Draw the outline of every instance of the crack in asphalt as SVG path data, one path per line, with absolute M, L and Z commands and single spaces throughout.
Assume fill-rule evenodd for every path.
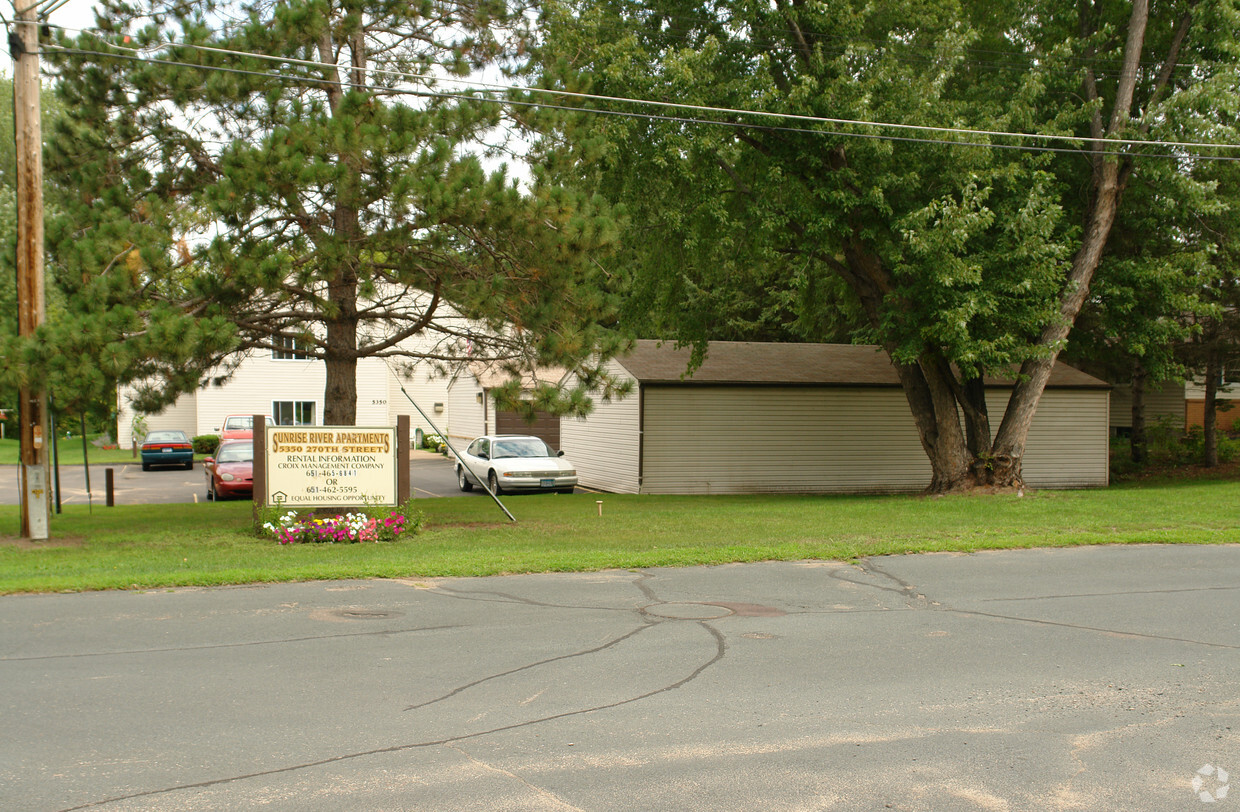
M 1011 602 L 1041 600 L 1054 600 L 1078 598 L 1107 597 L 1134 595 L 1172 594 L 1194 592 L 1225 591 L 1232 591 L 1240 589 L 1240 586 L 1212 586 L 1208 587 L 1191 587 L 1172 589 L 1161 589 L 1084 593 L 1072 593 L 1056 595 L 1040 595 L 1021 597 L 988 598 L 980 602 Z
M 649 622 L 602 646 L 552 659 L 545 662 L 581 656 L 611 647 L 653 626 L 666 622 L 694 622 L 708 632 L 716 642 L 714 654 L 680 680 L 629 698 L 513 723 L 486 730 L 433 740 L 412 742 L 339 755 L 282 767 L 116 796 L 66 808 L 61 812 L 73 812 L 141 798 L 147 798 L 185 790 L 209 788 L 252 779 L 284 774 L 367 757 L 438 746 L 452 746 L 456 743 L 581 715 L 617 708 L 676 690 L 691 682 L 723 659 L 728 648 L 722 633 L 707 621 L 686 621 L 660 620 Z M 488 677 L 457 689 L 431 702 L 438 702 L 481 682 L 526 670 L 542 663 L 532 664 Z M 632 584 L 653 600 L 662 602 L 644 582 L 653 577 L 649 573 L 636 572 L 638 579 Z M 430 702 L 408 708 L 425 707 Z
M 625 641 L 654 626 L 656 622 L 649 622 L 644 625 L 594 648 L 557 656 L 534 662 L 512 669 L 487 676 L 458 687 L 439 697 L 417 704 L 411 705 L 405 708 L 404 712 L 419 709 L 448 699 L 478 685 L 497 679 L 513 675 L 542 665 L 581 657 L 608 649 Z
M 1098 627 L 1063 622 L 990 613 L 974 610 L 958 609 L 947 607 L 946 611 L 959 615 L 980 617 L 1005 621 L 1018 622 L 1079 630 L 1144 639 L 1178 642 L 1215 648 L 1238 650 L 1240 645 L 1211 642 L 1171 636 Z
M 906 606 L 910 609 L 930 609 L 947 612 L 967 617 L 971 616 L 995 620 L 1048 626 L 1143 639 L 1158 640 L 1234 650 L 1240 649 L 1240 645 L 1221 643 L 1171 636 L 1100 627 L 1012 615 L 957 608 L 929 598 L 918 590 L 916 586 L 884 570 L 871 559 L 860 559 L 857 565 L 861 570 L 897 584 L 899 588 L 850 579 L 840 572 L 829 573 L 831 577 L 859 586 L 895 593 L 906 598 Z M 987 602 L 1001 601 L 1034 600 L 1081 597 L 1192 592 L 1212 590 L 1234 590 L 1240 587 L 1203 587 L 1195 588 L 1105 593 L 1097 593 L 1090 595 L 1039 596 L 1023 598 L 1006 598 L 987 599 Z
M 591 605 L 565 604 L 538 601 L 497 591 L 485 591 L 455 590 L 441 585 L 437 585 L 432 589 L 425 591 L 429 594 L 449 598 L 485 603 L 504 603 L 517 604 L 543 608 L 595 610 L 614 612 L 628 612 L 633 610 L 629 608 Z M 487 598 L 482 596 L 495 596 L 495 598 Z
M 931 600 L 917 590 L 916 586 L 888 572 L 869 558 L 862 558 L 855 565 L 863 572 L 895 584 L 897 586 L 887 586 L 855 580 L 846 576 L 846 570 L 834 570 L 829 573 L 830 578 L 864 587 L 897 594 L 905 599 L 906 607 L 912 609 L 941 608 L 941 603 Z

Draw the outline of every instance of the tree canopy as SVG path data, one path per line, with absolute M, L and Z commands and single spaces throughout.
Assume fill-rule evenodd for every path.
M 612 328 L 616 302 L 596 280 L 617 231 L 612 211 L 600 199 L 534 171 L 523 183 L 484 161 L 504 154 L 506 108 L 483 95 L 460 92 L 445 80 L 518 62 L 530 36 L 524 9 L 486 0 L 437 0 L 415 4 L 382 0 L 289 0 L 249 3 L 107 2 L 100 3 L 98 30 L 63 39 L 48 49 L 59 73 L 57 88 L 69 113 L 49 152 L 48 171 L 66 190 L 62 213 L 47 229 L 55 272 L 76 304 L 65 328 L 86 335 L 104 362 L 151 384 L 141 405 L 151 409 L 252 350 L 297 350 L 326 362 L 325 424 L 353 424 L 356 410 L 356 363 L 362 357 L 443 364 L 491 361 L 516 376 L 531 368 L 553 366 L 576 372 L 585 387 L 612 391 L 598 364 L 623 344 Z M 560 396 L 538 392 L 539 405 L 569 411 L 589 408 L 581 389 Z M 50 337 L 45 353 L 72 336 Z
M 1209 158 L 1238 156 L 1192 143 L 1236 143 L 1237 10 L 1232 0 L 1137 2 L 1042 0 L 1025 4 L 837 0 L 815 3 L 732 0 L 559 0 L 543 16 L 542 86 L 575 94 L 559 101 L 585 110 L 564 134 L 586 154 L 604 155 L 596 180 L 631 213 L 624 263 L 631 295 L 658 313 L 650 323 L 667 337 L 701 344 L 711 336 L 717 304 L 750 296 L 758 313 L 782 308 L 795 314 L 797 334 L 808 340 L 830 339 L 856 315 L 854 339 L 881 344 L 892 357 L 932 466 L 934 490 L 1019 483 L 1025 437 L 1046 381 L 1111 245 L 1115 217 L 1137 194 L 1163 210 L 1201 216 L 1224 205 L 1212 184 L 1191 171 Z M 993 428 L 982 386 L 987 375 L 1013 379 L 1013 395 Z M 1166 241 L 1192 239 L 1191 230 L 1168 230 Z M 651 100 L 645 107 L 608 100 L 617 98 Z

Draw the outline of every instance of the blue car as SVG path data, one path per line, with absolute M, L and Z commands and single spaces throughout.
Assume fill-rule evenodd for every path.
M 192 471 L 194 454 L 192 444 L 185 432 L 177 430 L 151 431 L 146 437 L 141 447 L 141 461 L 143 470 L 148 471 L 154 466 L 174 465 Z

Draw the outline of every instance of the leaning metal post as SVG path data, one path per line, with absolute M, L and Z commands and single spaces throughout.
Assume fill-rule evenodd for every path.
M 419 413 L 443 440 L 460 464 L 464 466 L 461 456 L 452 445 L 446 433 L 442 432 L 422 409 L 415 402 L 400 383 L 398 377 L 398 384 L 402 393 Z M 515 518 L 491 489 L 487 483 L 480 479 L 479 481 L 483 488 L 513 523 L 517 522 Z

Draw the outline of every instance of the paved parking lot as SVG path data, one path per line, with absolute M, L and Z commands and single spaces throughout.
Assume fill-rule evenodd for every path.
M 1149 545 L 865 559 L 857 563 L 803 562 L 487 578 L 341 582 L 0 598 L 0 792 L 4 808 L 26 810 L 819 810 L 1151 810 L 1227 809 L 1229 785 L 1240 779 L 1240 546 Z
M 105 486 L 106 468 L 113 468 L 115 504 L 147 504 L 188 503 L 206 500 L 205 472 L 198 463 L 192 471 L 175 468 L 163 468 L 144 472 L 136 461 L 130 464 L 92 465 L 90 471 L 90 489 L 88 494 L 86 475 L 83 465 L 60 466 L 61 504 L 105 504 L 106 495 Z M 451 462 L 442 456 L 425 452 L 413 452 L 411 459 L 411 483 L 413 497 L 463 496 L 457 485 Z M 0 465 L 0 504 L 19 504 L 18 467 L 14 465 Z M 485 492 L 475 488 L 472 494 L 485 496 Z

